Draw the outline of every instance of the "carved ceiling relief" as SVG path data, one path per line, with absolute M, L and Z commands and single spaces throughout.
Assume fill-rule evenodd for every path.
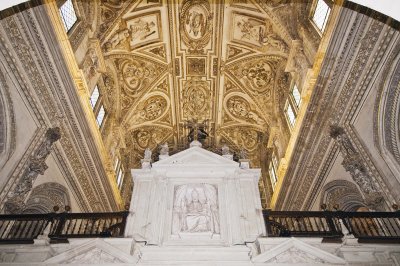
M 205 48 L 209 42 L 212 35 L 213 19 L 210 3 L 206 0 L 184 0 L 180 8 L 179 14 L 179 30 L 181 37 L 182 41 L 187 48 L 189 53 L 198 54 L 203 54 Z
M 126 2 L 121 0 L 101 0 L 100 6 L 101 10 L 100 23 L 99 31 L 97 35 L 100 38 L 105 35 L 103 34 L 108 30 L 112 23 L 116 20 L 118 15 L 120 11 L 126 4 Z
M 130 168 L 140 168 L 140 159 L 143 159 L 144 149 L 149 148 L 152 150 L 156 150 L 161 143 L 164 143 L 170 139 L 173 133 L 173 129 L 169 128 L 154 126 L 145 126 L 140 128 L 132 130 L 126 134 L 125 141 L 127 146 L 126 153 L 128 157 L 127 163 Z
M 159 95 L 154 95 L 143 101 L 139 103 L 132 115 L 125 118 L 129 120 L 126 122 L 132 126 L 136 126 L 146 122 L 155 121 L 165 115 L 169 108 L 169 102 L 165 96 Z
M 246 122 L 251 124 L 255 124 L 261 126 L 265 124 L 264 120 L 258 112 L 253 109 L 255 108 L 254 104 L 251 105 L 248 100 L 247 100 L 242 96 L 240 96 L 236 94 L 232 95 L 234 96 L 229 96 L 225 97 L 227 98 L 225 105 L 225 109 L 227 113 L 236 119 L 240 121 Z
M 200 118 L 204 119 L 209 117 L 210 113 L 210 103 L 211 99 L 210 84 L 206 81 L 202 80 L 198 78 L 192 78 L 192 79 L 184 83 L 184 89 L 182 92 L 183 119 Z
M 260 51 L 265 52 L 269 52 L 273 51 L 283 53 L 288 53 L 288 48 L 284 41 L 277 35 L 273 29 L 273 26 L 271 21 L 267 19 L 251 16 L 240 13 L 234 12 L 232 18 L 232 24 L 233 28 L 232 33 L 232 41 L 238 43 L 252 47 Z
M 201 122 L 206 119 L 209 144 L 218 148 L 224 140 L 234 147 L 241 147 L 247 151 L 253 167 L 262 165 L 260 156 L 262 137 L 270 131 L 269 127 L 287 121 L 276 119 L 277 111 L 281 110 L 289 89 L 288 77 L 283 75 L 291 43 L 288 32 L 282 32 L 282 26 L 278 25 L 269 5 L 269 11 L 261 10 L 262 5 L 251 1 L 226 1 L 226 5 L 216 5 L 214 0 L 184 0 L 177 4 L 165 6 L 161 0 L 138 1 L 127 4 L 122 1 L 101 1 L 102 27 L 101 42 L 108 68 L 103 78 L 106 93 L 115 112 L 115 127 L 119 122 L 124 128 L 124 137 L 127 146 L 124 150 L 130 167 L 138 167 L 145 148 L 149 147 L 154 149 L 161 141 L 157 134 L 161 134 L 163 141 L 169 139 L 171 147 L 179 147 L 187 142 L 188 131 L 183 125 L 189 120 L 196 118 Z M 273 8 L 279 8 L 287 2 L 274 1 Z

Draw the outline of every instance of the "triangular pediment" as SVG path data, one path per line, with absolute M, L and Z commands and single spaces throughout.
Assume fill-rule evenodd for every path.
M 45 261 L 45 263 L 66 264 L 85 264 L 83 265 L 92 264 L 117 263 L 127 263 L 134 264 L 136 263 L 136 259 L 111 245 L 100 239 L 93 239 L 83 244 L 59 254 Z
M 153 164 L 153 168 L 172 165 L 178 166 L 191 165 L 197 165 L 202 166 L 206 165 L 211 166 L 231 166 L 238 167 L 239 164 L 236 162 L 214 153 L 199 147 L 192 147 L 180 152 L 175 154 L 165 159 L 159 161 Z
M 310 245 L 294 238 L 291 238 L 275 247 L 264 252 L 252 258 L 252 261 L 256 263 L 267 263 L 290 264 L 312 265 L 321 264 L 327 264 L 342 265 L 347 264 L 345 260 L 339 257 L 318 248 Z

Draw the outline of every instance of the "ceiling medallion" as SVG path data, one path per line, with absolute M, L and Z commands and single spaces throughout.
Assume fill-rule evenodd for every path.
M 189 49 L 189 53 L 200 54 L 204 53 L 203 48 L 207 45 L 210 40 L 212 32 L 212 19 L 213 19 L 209 2 L 205 0 L 187 0 L 183 2 L 180 12 L 179 22 L 179 30 L 183 41 Z
M 184 91 L 183 92 L 183 114 L 185 118 L 199 117 L 197 115 L 201 114 L 205 117 L 207 117 L 209 112 L 209 105 L 210 97 L 209 86 L 207 82 L 196 78 L 194 78 L 186 82 Z

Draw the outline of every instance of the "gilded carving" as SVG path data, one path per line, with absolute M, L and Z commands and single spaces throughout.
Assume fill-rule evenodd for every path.
M 272 90 L 274 86 L 276 75 L 276 69 L 278 65 L 282 58 L 278 57 L 270 56 L 265 56 L 260 58 L 258 57 L 243 60 L 239 63 L 232 64 L 227 67 L 227 69 L 232 75 L 234 77 L 241 80 L 253 93 L 258 94 L 263 94 Z
M 205 75 L 206 73 L 206 58 L 196 58 L 188 57 L 187 60 L 187 74 L 190 75 Z
M 222 134 L 233 143 L 238 147 L 240 147 L 244 148 L 244 149 L 249 152 L 253 152 L 256 148 L 257 149 L 259 142 L 259 134 L 256 130 L 249 127 L 242 127 L 238 126 L 240 127 L 234 127 L 224 128 Z
M 198 116 L 201 115 L 204 117 L 207 117 L 209 113 L 210 109 L 210 101 L 211 95 L 210 90 L 210 86 L 208 82 L 195 78 L 193 78 L 185 83 L 184 88 L 182 95 L 183 110 L 183 114 L 184 118 L 200 117 Z
M 264 120 L 254 111 L 252 110 L 250 105 L 243 97 L 239 96 L 233 96 L 229 98 L 228 99 L 226 103 L 226 108 L 228 112 L 236 118 L 250 123 L 263 124 L 264 124 Z
M 148 121 L 152 121 L 156 120 L 162 116 L 165 112 L 168 106 L 167 100 L 162 96 L 158 95 L 149 98 L 143 102 L 139 104 L 136 110 L 136 111 L 130 119 L 134 124 L 139 124 Z
M 130 37 L 130 48 L 132 49 L 139 46 L 143 46 L 152 43 L 157 42 L 162 40 L 162 37 L 160 25 L 160 12 L 154 12 L 152 13 L 147 13 L 133 18 L 126 21 L 127 27 L 131 36 Z
M 182 5 L 180 9 L 179 24 L 179 30 L 183 41 L 189 49 L 189 53 L 203 53 L 203 48 L 209 43 L 212 33 L 212 21 L 213 17 L 211 11 L 210 3 L 206 0 L 185 0 Z
M 233 13 L 233 24 L 232 35 L 232 40 L 243 44 L 261 48 L 261 47 L 266 46 L 270 48 L 276 49 L 282 52 L 287 52 L 287 47 L 285 43 L 275 34 L 272 27 L 272 23 L 268 20 L 236 13 Z
M 136 98 L 145 90 L 143 89 L 147 87 L 160 76 L 161 73 L 166 70 L 166 67 L 152 62 L 148 60 L 140 59 L 136 56 L 135 59 L 118 59 L 114 61 L 118 66 L 118 68 L 121 73 L 123 80 L 123 84 L 122 88 L 127 97 Z

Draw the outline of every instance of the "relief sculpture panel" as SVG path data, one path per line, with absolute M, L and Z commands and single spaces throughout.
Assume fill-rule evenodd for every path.
M 209 83 L 198 78 L 194 78 L 184 83 L 184 89 L 182 94 L 183 110 L 183 114 L 184 118 L 189 118 L 196 117 L 200 114 L 203 116 L 208 117 L 210 110 L 210 102 L 211 96 Z
M 175 235 L 182 233 L 201 233 L 220 234 L 220 228 L 219 212 L 218 201 L 218 191 L 216 185 L 206 184 L 189 184 L 176 186 L 174 190 L 172 228 L 172 234 Z
M 189 48 L 189 52 L 194 53 L 203 53 L 203 48 L 209 43 L 212 33 L 212 15 L 210 5 L 208 1 L 204 0 L 194 0 L 192 1 L 188 0 L 183 2 L 180 10 L 179 23 L 179 29 L 183 43 Z
M 272 23 L 267 19 L 258 18 L 245 15 L 244 14 L 234 13 L 233 16 L 233 21 L 232 40 L 235 42 L 251 46 L 260 48 L 264 47 L 266 48 L 278 50 L 282 52 L 287 52 L 287 47 L 285 43 L 275 34 L 273 30 Z
M 265 123 L 264 121 L 258 113 L 251 108 L 250 103 L 243 98 L 243 97 L 237 95 L 233 95 L 235 96 L 229 97 L 226 101 L 226 106 L 225 108 L 230 115 L 237 119 L 248 122 L 249 123 L 255 123 L 261 125 Z
M 272 90 L 274 86 L 276 75 L 276 70 L 278 66 L 282 59 L 281 57 L 271 56 L 264 56 L 262 57 L 253 57 L 242 60 L 238 63 L 233 64 L 228 66 L 227 69 L 233 77 L 240 80 L 246 87 L 250 88 L 253 94 L 263 94 Z

